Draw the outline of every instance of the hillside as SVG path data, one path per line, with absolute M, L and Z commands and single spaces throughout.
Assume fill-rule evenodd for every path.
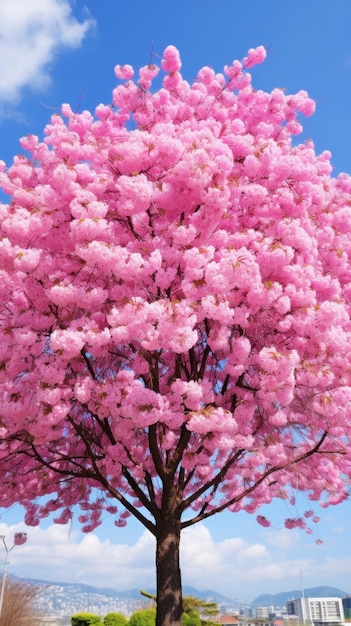
M 118 611 L 128 616 L 145 604 L 145 599 L 137 588 L 121 591 L 115 589 L 101 588 L 89 585 L 61 582 L 52 582 L 43 580 L 25 579 L 41 589 L 38 599 L 39 608 L 43 609 L 46 615 L 59 616 L 68 616 L 80 611 L 87 610 L 103 615 L 111 611 Z M 265 606 L 283 607 L 289 599 L 301 597 L 301 590 L 295 590 L 287 591 L 276 594 L 262 594 L 255 598 L 250 605 L 235 598 L 229 598 L 211 589 L 200 590 L 189 586 L 184 586 L 183 591 L 184 595 L 191 595 L 216 602 L 220 608 L 221 612 L 245 610 L 250 607 Z M 343 597 L 347 595 L 345 591 L 329 586 L 320 586 L 303 590 L 305 596 L 316 597 L 334 596 Z M 155 594 L 155 589 L 143 589 L 147 592 Z
M 269 606 L 280 607 L 284 606 L 289 599 L 300 598 L 302 594 L 301 589 L 296 590 L 281 592 L 277 594 L 264 594 L 260 595 L 253 600 L 251 604 L 253 607 L 264 606 Z M 325 597 L 329 596 L 336 597 L 344 597 L 349 594 L 346 592 L 334 587 L 328 586 L 321 586 L 305 589 L 304 592 L 305 597 Z

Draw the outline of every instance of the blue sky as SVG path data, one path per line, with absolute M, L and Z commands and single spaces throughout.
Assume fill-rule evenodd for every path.
M 335 173 L 350 172 L 351 125 L 350 120 L 351 73 L 351 3 L 347 0 L 296 0 L 292 3 L 276 0 L 248 0 L 180 0 L 172 4 L 163 0 L 123 2 L 116 0 L 75 0 L 13 0 L 7 3 L 0 0 L 0 158 L 9 163 L 20 150 L 18 139 L 28 133 L 41 134 L 52 113 L 59 112 L 61 103 L 69 102 L 75 110 L 92 109 L 100 102 L 110 103 L 115 80 L 113 70 L 115 64 L 130 63 L 137 68 L 149 62 L 151 51 L 155 64 L 167 44 L 175 44 L 181 51 L 184 76 L 191 82 L 202 65 L 210 65 L 218 71 L 235 58 L 241 59 L 249 48 L 264 45 L 268 51 L 267 61 L 252 71 L 254 87 L 266 90 L 281 86 L 291 93 L 304 88 L 317 102 L 316 114 L 304 122 L 304 137 L 314 139 L 317 152 L 330 149 Z M 273 520 L 273 528 L 263 529 L 249 515 L 224 513 L 205 524 L 191 528 L 182 536 L 183 582 L 200 588 L 212 588 L 225 595 L 249 601 L 261 593 L 274 593 L 300 587 L 302 577 L 305 588 L 326 583 L 351 593 L 350 502 L 346 503 L 320 512 L 321 520 L 312 536 L 282 529 L 282 520 L 293 513 L 280 503 L 260 512 Z M 152 538 L 133 520 L 125 529 L 116 529 L 109 518 L 94 534 L 82 535 L 77 524 L 67 527 L 47 524 L 28 530 L 29 542 L 11 552 L 11 572 L 20 576 L 81 582 L 124 589 L 154 586 L 154 544 Z M 0 533 L 6 535 L 9 546 L 14 532 L 24 530 L 19 507 L 1 512 Z M 301 515 L 310 504 L 298 499 L 297 510 Z M 324 542 L 316 545 L 318 537 Z

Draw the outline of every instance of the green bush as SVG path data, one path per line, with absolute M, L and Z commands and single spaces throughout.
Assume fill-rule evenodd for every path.
M 198 611 L 194 610 L 191 610 L 187 613 L 183 613 L 183 626 L 201 626 L 201 621 L 200 616 Z
M 83 613 L 76 614 L 71 617 L 71 626 L 104 626 L 99 616 L 91 613 L 85 612 L 81 612 Z
M 104 626 L 127 626 L 128 622 L 127 618 L 122 614 L 117 612 L 112 612 L 107 614 L 104 618 L 103 622 Z
M 130 618 L 129 622 L 129 626 L 155 626 L 156 616 L 156 609 L 151 608 L 147 609 L 141 610 L 134 612 Z

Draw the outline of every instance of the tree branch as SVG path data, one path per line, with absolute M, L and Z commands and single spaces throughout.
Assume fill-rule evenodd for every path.
M 225 503 L 216 507 L 206 513 L 199 514 L 192 518 L 181 523 L 181 527 L 182 529 L 190 526 L 198 522 L 208 518 L 226 509 L 230 506 L 238 502 L 247 496 L 255 490 L 267 477 L 276 472 L 299 463 L 309 457 L 318 452 L 327 436 L 327 431 L 325 431 L 320 440 L 311 450 L 299 456 L 291 462 L 288 462 L 281 466 L 277 466 L 271 467 L 265 471 L 263 473 L 259 479 L 258 479 L 251 485 L 245 489 L 241 493 Z M 192 497 L 187 499 L 187 501 L 191 503 L 195 499 Z M 219 482 L 223 479 L 220 477 Z M 216 477 L 223 473 L 221 472 Z M 186 506 L 182 509 L 185 510 Z M 184 505 L 186 501 L 183 502 Z

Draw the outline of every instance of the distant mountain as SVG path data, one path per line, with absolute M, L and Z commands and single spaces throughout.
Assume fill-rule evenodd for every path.
M 118 598 L 127 600 L 144 601 L 140 593 L 140 589 L 136 588 L 122 591 L 110 588 L 106 588 L 98 587 L 81 583 L 59 582 L 55 582 L 37 579 L 25 579 L 29 582 L 42 586 L 69 588 L 81 593 L 87 593 Z M 296 590 L 287 591 L 276 594 L 262 594 L 256 597 L 250 604 L 252 607 L 263 606 L 284 606 L 289 599 L 301 597 L 301 589 Z M 206 589 L 200 590 L 196 588 L 184 585 L 183 588 L 183 595 L 192 595 L 203 599 L 215 601 L 220 605 L 247 604 L 242 602 L 236 598 L 230 598 L 219 593 L 211 589 Z M 319 586 L 305 589 L 303 594 L 307 597 L 325 597 L 329 596 L 340 597 L 348 596 L 348 592 L 329 586 Z M 142 589 L 151 594 L 155 594 L 156 590 L 154 588 Z
M 273 594 L 263 594 L 258 596 L 251 602 L 251 606 L 255 607 L 262 606 L 268 606 L 281 607 L 285 605 L 288 600 L 300 598 L 302 594 L 301 589 L 299 590 L 287 591 L 272 595 Z M 334 587 L 326 586 L 321 586 L 317 587 L 304 589 L 304 593 L 305 597 L 325 597 L 329 596 L 334 597 L 344 597 L 348 594 L 346 592 Z
M 37 579 L 25 579 L 30 583 L 46 587 L 60 587 L 66 589 L 73 589 L 77 592 L 94 594 L 111 597 L 119 598 L 127 600 L 135 600 L 144 603 L 145 599 L 141 594 L 139 589 L 131 589 L 123 591 L 119 591 L 111 588 L 102 588 L 80 583 L 54 582 Z M 200 590 L 190 586 L 183 586 L 183 595 L 192 595 L 207 600 L 211 600 L 220 604 L 231 604 L 238 601 L 224 596 L 216 591 L 210 589 Z M 142 590 L 151 594 L 156 594 L 156 590 L 152 588 Z
M 36 602 L 36 607 L 47 617 L 59 619 L 60 623 L 68 625 L 72 614 L 87 610 L 104 616 L 111 611 L 116 611 L 129 616 L 148 602 L 146 598 L 141 595 L 139 589 L 132 589 L 121 591 L 114 589 L 97 587 L 85 584 L 61 582 L 56 582 L 34 579 L 18 579 L 31 583 L 40 589 Z M 213 590 L 200 590 L 184 585 L 183 590 L 184 595 L 193 595 L 208 600 L 217 602 L 222 612 L 229 610 L 238 610 L 243 606 L 239 601 L 228 598 Z M 155 589 L 144 589 L 144 591 L 155 595 Z
M 98 587 L 81 583 L 63 582 L 54 582 L 41 579 L 27 579 L 18 579 L 20 580 L 24 580 L 35 585 L 46 587 L 59 587 L 68 590 L 74 589 L 75 591 L 84 594 L 94 594 L 131 600 L 141 600 L 140 589 L 133 589 L 125 591 L 118 591 L 114 589 Z
M 47 615 L 65 618 L 69 624 L 69 616 L 74 613 L 86 610 L 104 615 L 111 611 L 117 611 L 129 616 L 145 604 L 146 599 L 140 593 L 140 589 L 131 589 L 123 591 L 109 588 L 102 588 L 84 584 L 61 582 L 56 582 L 34 579 L 24 579 L 41 588 L 38 598 L 38 607 Z M 256 597 L 251 604 L 233 598 L 229 598 L 211 589 L 200 590 L 189 586 L 183 586 L 183 594 L 196 596 L 217 603 L 221 612 L 245 610 L 250 607 L 265 606 L 283 607 L 289 599 L 301 597 L 301 590 L 288 591 L 273 595 L 266 594 Z M 303 590 L 306 597 L 323 597 L 328 596 L 345 597 L 347 593 L 337 588 L 326 586 L 321 586 Z M 144 589 L 142 590 L 155 595 L 155 589 Z
M 230 606 L 233 606 L 233 603 L 238 603 L 239 600 L 227 597 L 213 590 L 209 589 L 199 590 L 195 588 L 184 585 L 183 588 L 183 595 L 186 596 L 192 595 L 202 599 L 215 602 L 219 605 L 223 605 L 230 604 Z

